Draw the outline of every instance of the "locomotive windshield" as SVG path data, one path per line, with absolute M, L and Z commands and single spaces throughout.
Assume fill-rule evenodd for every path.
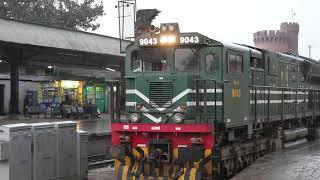
M 135 72 L 141 72 L 160 71 L 165 71 L 167 67 L 167 54 L 165 50 L 164 49 L 156 48 L 152 48 L 148 49 L 140 49 L 132 52 L 132 71 Z
M 197 70 L 198 68 L 199 59 L 199 55 L 197 50 L 193 48 L 182 48 L 180 49 L 176 49 L 175 54 L 175 67 L 176 71 L 181 72 L 193 72 Z
M 168 61 L 172 60 L 167 57 L 173 57 L 173 55 L 169 54 L 166 48 L 141 48 L 141 49 L 133 51 L 131 57 L 131 66 L 132 72 L 162 72 L 167 70 Z M 199 54 L 197 49 L 193 48 L 177 48 L 175 51 L 174 56 L 175 72 L 194 72 L 198 70 L 199 60 Z

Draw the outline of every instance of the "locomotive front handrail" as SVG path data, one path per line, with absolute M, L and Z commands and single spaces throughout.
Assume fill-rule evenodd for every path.
M 208 106 L 207 102 L 208 102 L 207 96 L 208 82 L 212 81 L 214 86 L 214 118 L 215 122 L 218 118 L 217 113 L 217 85 L 221 86 L 222 91 L 221 95 L 222 109 L 222 120 L 224 117 L 223 118 L 224 111 L 223 113 L 224 107 L 224 85 L 229 81 L 219 81 L 215 79 L 195 79 L 196 89 L 196 121 L 201 123 L 200 121 L 201 117 L 199 117 L 200 111 L 200 90 L 199 86 L 200 82 L 203 82 L 203 103 L 204 107 L 203 108 L 204 113 L 203 120 L 204 118 L 204 123 L 208 123 L 208 116 L 207 112 Z
M 111 101 L 110 108 L 110 117 L 112 122 L 113 122 L 117 119 L 120 123 L 121 115 L 121 92 L 125 90 L 125 86 L 122 84 L 125 84 L 125 81 L 115 80 L 111 80 L 113 81 L 109 81 L 110 85 L 111 85 L 110 92 L 110 103 Z M 114 92 L 114 87 L 116 87 L 116 92 Z M 114 101 L 116 101 L 115 104 L 114 106 Z M 116 113 L 116 118 L 115 116 Z
M 195 81 L 206 81 L 207 80 L 215 82 L 222 85 L 222 84 L 226 84 L 224 83 L 229 82 L 229 80 L 219 81 L 215 79 L 195 79 Z
M 274 86 L 267 86 L 253 85 L 249 85 L 249 87 L 265 88 L 269 88 L 268 87 L 276 89 L 285 89 L 292 90 L 290 89 L 303 90 L 309 90 L 316 91 L 320 91 L 320 89 L 303 88 L 288 87 Z

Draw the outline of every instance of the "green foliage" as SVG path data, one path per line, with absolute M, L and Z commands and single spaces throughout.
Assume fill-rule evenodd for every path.
M 96 0 L 0 0 L 0 16 L 10 18 L 31 22 L 39 23 L 49 25 L 57 26 L 74 29 L 81 29 L 85 30 L 90 29 L 95 30 L 99 28 L 100 24 L 95 22 L 98 17 L 104 15 L 103 5 L 102 1 L 98 4 L 94 2 Z

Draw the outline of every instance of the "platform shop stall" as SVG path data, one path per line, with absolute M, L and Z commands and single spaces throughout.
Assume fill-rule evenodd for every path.
M 77 102 L 78 104 L 82 104 L 83 102 L 83 86 L 84 82 L 82 81 L 58 80 L 60 81 L 56 81 L 44 82 L 39 85 L 39 93 L 38 100 L 40 103 L 41 108 L 47 112 L 45 114 L 55 115 L 59 115 L 61 114 L 61 110 L 60 106 L 65 102 L 67 97 L 68 98 L 73 102 Z
M 108 112 L 109 104 L 109 85 L 106 83 L 101 83 L 87 82 L 84 88 L 84 96 L 86 103 L 91 104 L 96 104 L 100 112 L 103 113 Z
M 83 100 L 83 87 L 85 83 L 85 81 L 71 81 L 64 80 L 60 81 L 60 87 L 62 88 L 63 94 L 64 95 L 63 100 L 67 100 L 65 99 L 67 95 L 74 101 L 75 101 L 81 104 L 84 103 Z

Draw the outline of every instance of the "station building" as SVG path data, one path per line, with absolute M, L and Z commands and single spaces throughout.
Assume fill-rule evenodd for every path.
M 86 32 L 39 24 L 4 18 L 0 18 L 0 115 L 7 114 L 18 114 L 22 113 L 26 103 L 46 106 L 64 101 L 66 95 L 71 96 L 72 99 L 82 104 L 89 103 L 96 104 L 101 112 L 108 112 L 110 103 L 109 92 L 111 85 L 111 81 L 122 79 L 124 75 L 124 54 L 120 52 L 125 47 L 132 42 L 125 40 L 121 41 L 117 38 Z
M 33 104 L 41 104 L 47 107 L 54 103 L 62 103 L 65 99 L 66 94 L 70 95 L 72 99 L 82 104 L 89 103 L 97 104 L 97 105 L 101 113 L 109 112 L 109 105 L 110 101 L 109 97 L 110 85 L 109 80 L 117 80 L 121 78 L 120 72 L 111 72 L 107 70 L 93 70 L 74 68 L 65 68 L 49 66 L 50 67 L 32 66 L 20 66 L 19 72 L 20 76 L 19 81 L 19 108 L 21 112 L 26 102 Z M 0 64 L 0 115 L 4 115 L 9 113 L 10 95 L 10 65 L 3 60 Z

